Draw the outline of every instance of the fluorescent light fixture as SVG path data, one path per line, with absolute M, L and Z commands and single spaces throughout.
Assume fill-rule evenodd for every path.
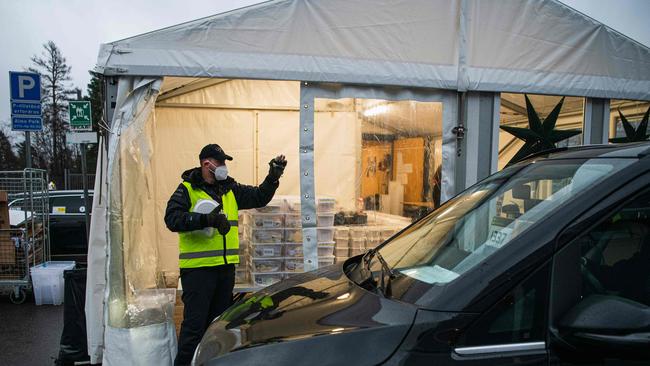
M 345 293 L 337 297 L 338 300 L 342 300 L 346 299 L 350 297 L 350 293 L 348 292 L 349 293 Z
M 369 108 L 363 112 L 364 117 L 369 117 L 378 116 L 376 115 L 387 113 L 390 107 L 386 104 L 380 104 Z

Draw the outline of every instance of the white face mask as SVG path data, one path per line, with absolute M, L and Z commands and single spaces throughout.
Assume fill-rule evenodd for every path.
M 226 165 L 220 165 L 222 166 L 214 167 L 216 168 L 212 171 L 217 181 L 222 181 L 227 179 L 228 175 L 228 170 Z

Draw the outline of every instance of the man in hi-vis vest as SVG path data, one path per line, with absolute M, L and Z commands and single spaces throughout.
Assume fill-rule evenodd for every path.
M 233 160 L 218 144 L 209 144 L 202 149 L 199 156 L 200 166 L 186 171 L 181 176 L 183 180 L 171 197 L 168 202 L 165 215 L 165 223 L 170 230 L 179 233 L 179 262 L 181 282 L 183 289 L 184 317 L 181 328 L 175 365 L 186 365 L 190 364 L 194 351 L 211 321 L 230 306 L 235 279 L 235 264 L 239 264 L 238 210 L 262 207 L 268 204 L 273 197 L 287 163 L 283 154 L 271 160 L 269 173 L 263 182 L 257 187 L 239 184 L 228 175 L 226 160 Z

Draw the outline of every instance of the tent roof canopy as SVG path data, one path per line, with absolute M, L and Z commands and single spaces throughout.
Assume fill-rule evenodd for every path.
M 650 49 L 555 0 L 411 0 L 398 2 L 386 0 L 275 0 L 204 18 L 102 45 L 99 53 L 97 71 L 109 75 L 169 76 L 290 80 L 438 88 L 464 91 L 468 90 L 586 96 L 608 98 L 650 100 Z

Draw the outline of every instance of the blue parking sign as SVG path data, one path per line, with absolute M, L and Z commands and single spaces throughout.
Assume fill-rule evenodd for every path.
M 41 85 L 40 75 L 36 73 L 22 72 L 14 72 L 10 71 L 10 98 L 11 110 L 12 130 L 17 131 L 42 131 L 42 126 Z
M 15 102 L 22 102 L 26 101 L 39 102 L 41 101 L 41 84 L 40 75 L 36 73 L 20 72 L 10 72 L 10 80 L 11 100 Z
M 36 117 L 24 116 L 12 116 L 12 131 L 42 131 L 43 126 L 42 123 L 42 119 L 40 116 Z

